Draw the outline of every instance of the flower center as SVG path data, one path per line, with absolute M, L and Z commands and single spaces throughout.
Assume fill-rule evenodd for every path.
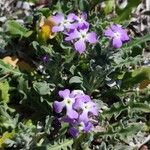
M 86 34 L 85 33 L 81 33 L 81 34 L 80 38 L 83 39 L 87 38 L 86 37 Z
M 115 32 L 114 34 L 115 38 L 120 38 L 121 34 L 119 32 Z
M 67 25 L 69 22 L 70 21 L 64 20 L 62 24 L 65 25 Z
M 92 107 L 88 104 L 85 104 L 84 109 L 85 110 L 87 110 L 91 108 Z
M 65 104 L 68 105 L 72 105 L 72 100 L 68 98 L 66 99 L 65 100 Z
M 78 21 L 81 22 L 85 21 L 82 19 L 84 18 L 79 17 L 78 16 Z

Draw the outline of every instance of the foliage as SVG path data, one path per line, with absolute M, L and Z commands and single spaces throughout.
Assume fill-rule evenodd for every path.
M 44 150 L 65 150 L 70 149 L 81 150 L 96 149 L 96 145 L 101 150 L 107 150 L 112 149 L 119 150 L 123 149 L 132 150 L 140 148 L 139 144 L 145 143 L 141 141 L 133 146 L 130 142 L 138 141 L 138 135 L 141 134 L 141 139 L 145 140 L 150 130 L 150 123 L 149 119 L 150 109 L 150 70 L 149 66 L 145 65 L 145 58 L 143 52 L 150 40 L 150 33 L 145 33 L 141 36 L 132 33 L 131 24 L 132 12 L 141 2 L 140 0 L 134 1 L 127 1 L 127 5 L 121 9 L 115 0 L 78 0 L 74 1 L 56 0 L 41 2 L 41 0 L 30 0 L 32 1 L 25 0 L 26 4 L 29 4 L 29 8 L 15 8 L 10 15 L 6 15 L 6 21 L 0 23 L 0 117 L 0 149 L 4 149 L 25 150 L 29 149 Z M 65 109 L 59 114 L 53 111 L 53 102 L 59 100 L 58 91 L 65 89 L 76 90 L 81 90 L 92 98 L 96 102 L 99 109 L 99 115 L 92 120 L 94 125 L 93 130 L 89 133 L 83 133 L 73 139 L 68 132 L 68 124 L 60 122 L 65 110 Z M 87 44 L 85 53 L 80 54 L 76 51 L 72 41 L 67 43 L 65 40 L 66 35 L 61 33 L 52 34 L 52 28 L 55 23 L 48 19 L 57 12 L 62 12 L 65 16 L 71 13 L 80 14 L 82 11 L 87 13 L 87 19 L 90 25 L 88 30 L 96 32 L 97 36 L 97 43 L 93 44 Z M 117 49 L 112 47 L 111 40 L 104 35 L 104 30 L 114 22 L 122 24 L 128 31 L 130 39 L 128 42 L 124 43 L 122 47 Z M 10 61 L 3 60 L 8 56 L 13 59 Z M 46 61 L 42 58 L 45 56 L 49 57 Z M 14 62 L 13 58 L 18 60 Z M 18 2 L 14 0 L 14 4 Z M 41 21 L 44 17 L 44 22 Z

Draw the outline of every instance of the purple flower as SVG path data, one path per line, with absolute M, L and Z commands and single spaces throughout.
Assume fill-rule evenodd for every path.
M 61 118 L 60 119 L 61 122 L 64 122 L 69 124 L 69 128 L 68 132 L 71 136 L 75 138 L 75 137 L 79 136 L 79 134 L 83 132 L 86 133 L 90 132 L 92 128 L 94 125 L 92 120 L 90 119 L 98 115 L 98 112 L 96 104 L 91 100 L 90 96 L 86 95 L 83 91 L 79 90 L 75 90 L 71 91 L 68 89 L 66 89 L 62 91 L 59 91 L 59 96 L 64 99 L 61 102 L 55 101 L 53 105 L 55 110 L 57 113 L 61 113 L 64 107 L 65 109 L 66 107 L 66 115 Z
M 75 97 L 76 98 L 82 95 L 85 95 L 83 91 L 81 90 L 73 90 L 71 93 L 72 97 Z
M 70 129 L 69 127 L 68 133 L 74 138 L 76 138 L 79 134 L 79 133 L 78 129 L 77 129 L 73 127 L 71 127 Z
M 110 37 L 112 39 L 112 43 L 113 47 L 118 48 L 120 48 L 122 46 L 123 42 L 125 42 L 129 40 L 129 37 L 126 30 L 121 27 L 120 25 L 112 25 L 104 31 L 105 36 Z
M 86 42 L 88 42 L 92 44 L 97 42 L 96 34 L 97 33 L 93 32 L 88 33 L 88 28 L 86 28 L 78 30 L 76 29 L 68 35 L 69 36 L 64 39 L 67 41 L 69 41 L 76 40 L 74 44 L 75 48 L 80 54 L 84 52 L 86 48 Z
M 60 13 L 59 13 L 54 16 L 52 16 L 52 19 L 56 24 L 57 25 L 52 28 L 52 32 L 57 32 L 64 31 L 66 29 L 70 29 L 74 28 L 74 25 L 71 23 L 74 22 L 75 13 L 74 15 L 74 13 L 70 13 L 67 17 L 67 19 L 65 19 L 64 15 Z
M 94 125 L 90 122 L 85 122 L 87 123 L 83 122 L 76 122 L 72 125 L 71 129 L 70 127 L 68 131 L 70 135 L 75 138 L 76 137 L 78 136 L 81 131 L 86 133 L 90 132 L 90 131 L 93 126 Z
M 76 137 L 78 136 L 81 131 L 85 133 L 86 133 L 90 132 L 93 126 L 94 125 L 90 122 L 76 122 L 71 128 L 70 127 L 68 131 L 71 136 L 75 138 Z
M 57 113 L 63 112 L 62 111 L 62 110 L 65 106 L 66 110 L 66 114 L 69 118 L 73 119 L 74 118 L 78 118 L 78 113 L 73 109 L 73 105 L 75 101 L 75 98 L 72 98 L 70 92 L 70 90 L 68 89 L 66 89 L 62 91 L 59 91 L 59 96 L 63 98 L 64 100 L 60 102 L 56 101 L 54 103 L 54 108 Z
M 79 116 L 79 120 L 85 122 L 89 122 L 89 115 L 91 114 L 96 116 L 98 115 L 98 111 L 97 108 L 96 103 L 92 102 L 89 96 L 87 95 L 83 95 L 79 97 L 78 97 L 75 102 L 73 106 L 74 108 L 74 109 L 78 110 L 82 110 L 82 112 Z
M 77 22 L 75 24 L 76 28 L 83 28 L 81 27 L 86 26 L 87 29 L 89 27 L 89 23 L 86 21 L 87 17 L 87 14 L 86 13 L 82 13 L 78 16 L 75 16 L 74 18 Z
M 79 130 L 79 131 L 88 132 L 90 131 L 93 126 L 91 122 L 80 122 L 79 126 L 78 124 Z
M 46 55 L 42 57 L 42 61 L 46 63 L 47 62 L 48 62 L 49 57 L 47 56 L 49 55 Z

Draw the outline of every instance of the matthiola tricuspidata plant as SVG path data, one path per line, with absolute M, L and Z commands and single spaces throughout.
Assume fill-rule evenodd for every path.
M 148 50 L 149 50 L 150 33 L 147 33 L 150 29 L 148 25 L 145 29 L 145 23 L 150 21 L 146 9 L 149 0 L 142 0 L 145 4 L 141 6 L 141 0 L 0 0 L 0 150 L 40 150 L 134 150 L 150 149 L 149 144 L 149 124 L 150 102 L 150 70 L 149 66 L 150 62 Z M 133 14 L 136 8 L 141 12 L 138 14 Z M 122 2 L 124 7 L 119 7 Z M 137 16 L 136 20 L 133 16 Z
M 67 122 L 69 123 L 70 127 L 68 131 L 74 137 L 78 136 L 80 132 L 90 132 L 92 128 L 94 125 L 91 120 L 98 116 L 98 111 L 97 104 L 91 100 L 90 96 L 86 95 L 83 91 L 79 90 L 75 90 L 71 91 L 68 89 L 66 89 L 62 91 L 59 91 L 59 96 L 64 100 L 60 101 L 55 101 L 53 105 L 56 113 L 60 113 L 64 110 L 62 109 L 65 108 L 66 112 L 63 117 L 62 121 Z
M 71 41 L 69 42 L 73 43 L 75 50 L 77 51 L 81 54 L 85 52 L 86 48 L 86 44 L 87 42 L 91 44 L 95 44 L 97 41 L 97 36 L 95 32 L 89 32 L 89 23 L 85 20 L 87 19 L 87 15 L 86 13 L 82 13 L 78 15 L 77 15 L 73 13 L 68 14 L 66 20 L 64 15 L 60 13 L 59 13 L 52 17 L 53 20 L 56 24 L 52 29 L 53 32 L 61 32 L 68 37 L 65 38 L 66 41 Z
M 105 30 L 104 32 L 105 36 L 109 37 L 112 41 L 112 46 L 115 48 L 120 48 L 125 41 L 126 43 L 129 39 L 129 37 L 126 30 L 121 27 L 123 26 L 116 24 L 114 24 L 112 25 Z

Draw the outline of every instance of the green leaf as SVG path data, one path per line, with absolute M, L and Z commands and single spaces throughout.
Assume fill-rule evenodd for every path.
M 14 129 L 16 126 L 18 122 L 19 115 L 17 113 L 15 117 L 13 116 L 15 115 L 12 115 L 14 111 L 15 110 L 9 107 L 5 104 L 4 105 L 0 105 L 0 127 L 3 128 L 9 129 L 7 128 L 11 129 L 10 128 Z
M 106 6 L 104 9 L 105 13 L 106 14 L 111 13 L 115 7 L 115 1 L 113 0 L 109 0 L 105 2 Z
M 88 1 L 84 0 L 80 0 L 79 3 L 79 9 L 83 11 L 90 9 L 88 8 L 89 4 L 88 6 Z
M 15 131 L 14 130 L 11 132 L 7 132 L 7 131 L 3 133 L 3 134 L 0 138 L 0 148 L 4 148 L 3 147 L 6 143 L 7 140 L 13 138 L 14 134 L 15 136 Z
M 18 35 L 22 37 L 26 37 L 26 38 L 30 36 L 32 33 L 32 31 L 30 31 L 26 28 L 14 20 L 10 20 L 6 22 L 6 29 L 9 33 L 10 31 L 10 34 L 14 35 Z
M 132 87 L 136 84 L 140 83 L 144 80 L 150 80 L 150 68 L 148 67 L 142 67 L 140 68 L 133 70 L 135 71 L 130 72 L 126 72 L 123 77 L 122 81 L 122 85 L 120 85 L 124 88 Z
M 94 135 L 96 137 L 94 138 L 102 137 L 106 139 L 108 138 L 108 137 L 112 139 L 116 137 L 120 137 L 118 138 L 123 139 L 129 138 L 129 137 L 134 135 L 144 127 L 144 124 L 140 123 L 128 123 L 128 126 L 127 127 L 121 126 L 119 126 L 116 130 L 112 127 L 110 125 L 110 128 L 105 132 L 99 132 Z
M 72 149 L 73 140 L 71 139 L 66 139 L 64 140 L 60 140 L 59 142 L 55 142 L 52 144 L 47 145 L 39 147 L 37 147 L 33 150 L 65 150 Z
M 70 84 L 75 83 L 82 83 L 83 82 L 83 78 L 82 78 L 78 76 L 73 76 L 75 77 L 72 77 L 69 81 Z
M 118 15 L 118 16 L 114 21 L 119 23 L 126 20 L 130 18 L 131 14 L 133 8 L 137 7 L 141 2 L 141 0 L 137 0 L 133 1 L 134 0 L 128 0 L 128 2 L 127 6 L 123 9 L 121 9 L 117 8 L 116 11 Z
M 10 102 L 9 101 L 9 93 L 8 95 L 9 89 L 9 83 L 6 81 L 2 82 L 0 82 L 0 101 L 2 101 L 6 103 Z
M 150 41 L 150 33 L 147 34 L 139 38 L 137 38 L 133 40 L 130 41 L 132 42 L 130 42 L 122 48 L 125 49 L 129 49 L 133 47 L 137 46 L 145 42 Z
M 110 119 L 113 115 L 116 119 L 121 113 L 121 112 L 125 111 L 129 111 L 133 113 L 134 112 L 138 112 L 149 113 L 150 111 L 150 104 L 146 103 L 136 102 L 131 102 L 127 105 L 124 105 L 120 102 L 116 103 L 114 103 L 112 107 L 109 109 L 103 111 L 101 115 L 103 118 L 107 118 Z
M 34 82 L 33 85 L 33 87 L 35 90 L 36 91 L 41 95 L 48 95 L 46 94 L 50 95 L 50 88 L 48 83 L 44 82 Z
M 139 111 L 146 113 L 150 113 L 150 104 L 146 103 L 132 103 L 130 107 L 131 107 L 132 110 L 131 111 L 135 112 L 133 111 L 141 112 Z
M 53 117 L 47 116 L 45 121 L 45 125 L 44 130 L 47 134 L 50 134 L 51 125 L 53 120 Z

